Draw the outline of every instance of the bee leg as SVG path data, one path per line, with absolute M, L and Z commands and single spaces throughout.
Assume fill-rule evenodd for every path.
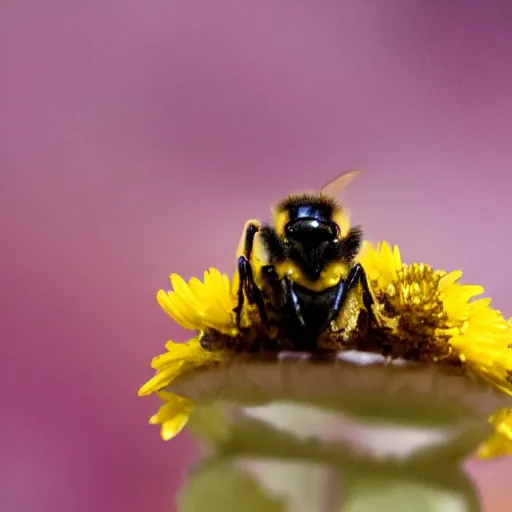
M 339 282 L 338 287 L 334 301 L 332 311 L 328 321 L 324 328 L 325 329 L 339 314 L 343 308 L 350 293 L 359 284 L 361 284 L 363 291 L 362 297 L 364 306 L 370 316 L 374 317 L 373 305 L 375 304 L 375 300 L 369 285 L 365 270 L 360 264 L 357 264 L 350 269 L 345 279 Z
M 243 253 L 238 259 L 238 270 L 240 281 L 238 292 L 238 302 L 237 306 L 234 310 L 236 317 L 237 327 L 240 328 L 241 320 L 241 315 L 246 296 L 249 304 L 256 304 L 262 321 L 264 325 L 268 325 L 268 320 L 265 306 L 262 294 L 254 281 L 254 277 L 250 260 L 253 248 L 255 235 L 260 230 L 260 226 L 254 222 L 250 222 L 246 224 L 245 234 L 243 238 L 243 243 L 241 248 Z
M 316 342 L 318 334 L 308 326 L 304 318 L 294 285 L 288 278 L 284 277 L 281 282 L 282 284 L 282 292 L 284 296 L 286 310 L 292 322 L 291 330 L 286 334 L 291 335 L 291 339 L 293 343 L 293 350 L 309 352 L 315 352 L 317 348 Z
M 305 328 L 306 326 L 301 310 L 297 295 L 293 287 L 293 283 L 285 276 L 282 281 L 282 285 L 285 302 L 292 316 L 297 323 L 301 328 Z
M 264 325 L 268 326 L 268 319 L 264 300 L 261 292 L 254 281 L 252 269 L 250 263 L 244 256 L 240 256 L 238 260 L 238 270 L 240 278 L 240 283 L 238 291 L 238 304 L 235 310 L 237 326 L 240 327 L 242 309 L 246 297 L 249 304 L 251 305 L 256 304 L 261 320 Z

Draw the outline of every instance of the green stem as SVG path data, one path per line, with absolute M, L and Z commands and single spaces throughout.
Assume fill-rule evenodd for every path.
M 314 435 L 320 443 L 316 448 L 305 446 L 309 456 L 316 464 L 300 464 L 290 468 L 272 461 L 259 463 L 254 474 L 262 485 L 276 493 L 278 489 L 275 482 L 286 491 L 290 510 L 298 512 L 312 510 L 324 511 L 341 510 L 349 512 L 376 510 L 400 512 L 414 510 L 429 512 L 440 511 L 475 512 L 479 510 L 477 494 L 462 468 L 460 459 L 471 452 L 481 438 L 483 429 L 475 426 L 454 433 L 453 429 L 403 428 L 395 423 L 392 429 L 371 425 L 360 425 L 359 431 L 347 427 L 347 419 L 330 414 L 322 420 L 320 411 L 296 406 L 283 405 L 278 407 L 259 408 L 256 416 L 278 432 L 287 431 L 296 438 Z M 365 447 L 365 454 L 338 454 L 331 440 L 342 431 L 352 430 L 352 436 L 345 436 L 345 440 L 353 445 L 358 439 Z M 273 437 L 268 433 L 267 442 Z M 301 451 L 296 449 L 296 456 Z M 322 440 L 325 444 L 322 450 Z
M 274 511 L 279 512 L 362 512 L 370 511 L 411 512 L 478 512 L 480 508 L 478 493 L 463 470 L 463 462 L 490 433 L 487 414 L 510 399 L 497 393 L 493 394 L 486 385 L 460 374 L 461 370 L 418 365 L 390 367 L 387 363 L 357 364 L 342 361 L 330 366 L 298 363 L 256 364 L 243 361 L 176 382 L 170 390 L 196 401 L 197 407 L 189 422 L 189 429 L 208 446 L 210 457 L 197 466 L 180 500 L 180 512 Z
M 462 430 L 458 427 L 413 429 L 394 424 L 392 429 L 374 424 L 360 424 L 358 429 L 344 416 L 304 405 L 282 403 L 255 407 L 229 406 L 225 417 L 230 423 L 221 436 L 213 440 L 214 453 L 207 464 L 228 463 L 236 470 L 252 477 L 259 486 L 262 495 L 284 503 L 282 510 L 296 512 L 354 512 L 374 510 L 429 512 L 440 511 L 477 512 L 479 508 L 477 493 L 462 470 L 462 459 L 474 450 L 486 427 L 472 425 Z M 201 423 L 208 420 L 207 408 L 202 408 Z M 225 491 L 229 496 L 238 491 L 228 485 Z M 217 407 L 212 417 L 219 419 Z
M 246 460 L 241 461 L 240 467 L 254 478 L 266 493 L 284 500 L 287 506 L 286 510 L 297 512 L 337 512 L 340 499 L 340 483 L 339 472 L 333 467 L 326 465 L 310 464 L 306 462 L 292 462 L 273 459 L 259 460 Z
M 376 510 L 384 512 L 409 512 L 413 510 L 417 512 L 478 512 L 480 508 L 478 496 L 469 481 L 456 465 L 437 469 L 450 473 L 451 485 L 436 486 L 431 482 L 413 479 L 399 478 L 395 475 L 388 475 L 382 471 L 373 474 L 363 473 L 346 474 L 344 480 L 344 498 L 341 510 L 345 512 L 364 512 Z

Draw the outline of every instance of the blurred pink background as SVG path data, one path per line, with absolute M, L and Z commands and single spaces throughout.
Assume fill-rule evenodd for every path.
M 463 267 L 466 282 L 483 283 L 497 307 L 512 315 L 512 288 L 509 281 L 512 166 L 512 2 L 505 0 L 464 2 L 311 0 L 242 2 L 108 0 L 84 2 L 5 0 L 0 7 L 0 247 L 2 414 L 0 418 L 0 510 L 5 511 L 173 511 L 173 498 L 195 453 L 187 433 L 166 445 L 146 420 L 157 408 L 157 399 L 136 397 L 137 388 L 150 376 L 149 362 L 168 339 L 184 339 L 184 335 L 157 306 L 156 290 L 168 287 L 167 274 L 200 275 L 209 265 L 232 271 L 234 249 L 246 218 L 266 218 L 270 205 L 287 192 L 319 186 L 339 172 L 360 165 L 368 171 L 350 190 L 346 200 L 356 222 L 365 225 L 368 239 L 386 238 L 401 245 L 406 260 L 422 259 L 448 269 Z M 511 462 L 469 463 L 469 469 L 481 488 L 487 511 L 504 512 L 512 509 Z

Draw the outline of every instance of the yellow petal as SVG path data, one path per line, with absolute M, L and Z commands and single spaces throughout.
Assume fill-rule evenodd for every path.
M 394 268 L 398 270 L 402 267 L 402 263 L 400 251 L 398 246 L 395 245 L 393 249 L 393 258 Z
M 161 432 L 161 436 L 164 441 L 167 441 L 173 438 L 180 433 L 182 429 L 186 426 L 189 416 L 188 414 L 177 414 L 173 419 L 166 422 L 162 425 Z
M 192 277 L 189 281 L 188 285 L 194 295 L 199 298 L 200 297 L 204 296 L 207 292 L 205 284 L 198 279 L 194 277 Z
M 174 361 L 184 360 L 188 361 L 193 360 L 200 360 L 203 356 L 204 350 L 195 338 L 191 341 L 186 343 L 178 343 L 171 341 L 168 342 L 164 345 L 168 352 L 155 357 L 151 363 L 152 368 L 156 370 L 160 369 L 167 365 L 176 362 Z
M 171 383 L 180 373 L 185 363 L 182 359 L 174 362 L 174 364 L 166 366 L 165 371 L 160 371 L 155 374 L 152 378 L 141 387 L 138 392 L 138 396 L 147 396 L 164 387 Z
M 490 422 L 494 427 L 496 431 L 506 437 L 512 442 L 512 408 L 502 408 L 494 413 L 490 418 Z
M 168 440 L 174 437 L 183 429 L 187 422 L 190 414 L 191 414 L 194 408 L 194 403 L 186 398 L 170 393 L 166 393 L 166 403 L 160 407 L 157 413 L 150 418 L 149 423 L 152 424 L 161 424 L 161 436 L 164 440 Z
M 157 300 L 160 305 L 165 312 L 170 316 L 180 325 L 186 329 L 192 330 L 196 328 L 196 324 L 188 319 L 184 313 L 186 311 L 175 299 L 171 298 L 168 293 L 163 290 L 159 290 L 157 294 Z
M 441 293 L 443 292 L 456 283 L 462 276 L 462 271 L 458 270 L 449 273 L 442 277 L 439 282 L 439 290 Z
M 186 343 L 177 343 L 170 341 L 166 343 L 167 353 L 162 354 L 153 358 L 151 365 L 157 372 L 153 377 L 140 388 L 138 392 L 139 396 L 144 396 L 158 392 L 167 386 L 179 376 L 191 369 L 217 363 L 223 360 L 227 356 L 222 352 L 215 352 L 204 350 L 197 338 L 195 338 Z
M 512 441 L 506 437 L 497 433 L 495 433 L 481 444 L 478 449 L 476 454 L 479 459 L 490 459 L 499 457 L 503 457 L 508 455 L 512 455 Z
M 177 274 L 171 274 L 170 278 L 173 289 L 176 295 L 180 297 L 182 300 L 187 302 L 191 308 L 196 309 L 201 308 L 201 304 L 194 295 L 190 289 L 189 286 L 182 277 Z

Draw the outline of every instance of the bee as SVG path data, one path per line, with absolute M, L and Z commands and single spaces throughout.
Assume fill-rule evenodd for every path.
M 246 303 L 257 308 L 262 325 L 267 327 L 276 326 L 294 340 L 296 350 L 314 350 L 318 338 L 341 314 L 349 296 L 357 289 L 361 291 L 361 299 L 368 316 L 368 321 L 377 320 L 374 307 L 375 299 L 364 269 L 356 260 L 363 240 L 363 232 L 360 226 L 351 227 L 348 214 L 335 197 L 360 174 L 360 170 L 353 170 L 342 174 L 324 186 L 319 193 L 290 195 L 278 203 L 273 210 L 273 223 L 263 224 L 256 220 L 251 220 L 246 223 L 237 252 L 238 291 L 237 304 L 234 311 L 238 328 L 243 329 L 242 315 Z

